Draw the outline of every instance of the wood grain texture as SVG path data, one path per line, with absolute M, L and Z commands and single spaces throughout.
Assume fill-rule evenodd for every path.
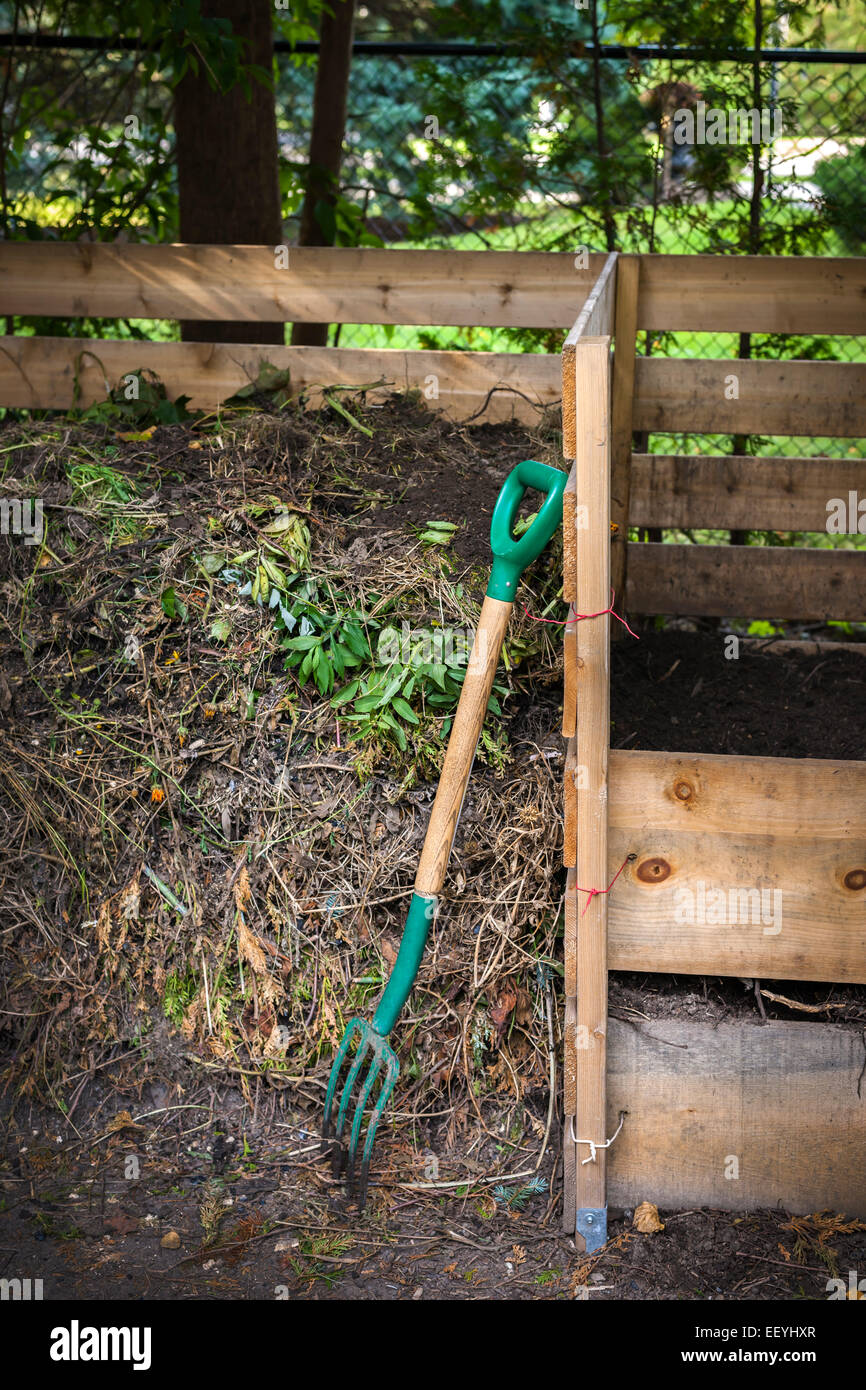
M 579 270 L 571 253 L 408 250 L 365 248 L 290 248 L 288 269 L 276 269 L 273 246 L 124 245 L 99 243 L 5 243 L 0 246 L 0 314 L 255 320 L 515 326 L 568 329 L 607 260 L 604 253 L 589 256 L 587 269 Z M 838 334 L 863 333 L 866 274 L 863 258 L 623 255 L 619 262 L 639 259 L 641 283 L 638 311 L 639 328 Z
M 866 618 L 866 551 L 750 546 L 718 546 L 633 543 L 629 545 L 626 605 L 630 613 L 720 616 L 759 619 L 831 620 L 860 622 Z
M 834 459 L 812 457 L 686 456 L 637 453 L 631 457 L 631 524 L 637 526 L 826 531 L 829 500 L 836 498 L 848 501 L 849 491 L 866 498 L 866 459 Z
M 563 705 L 562 736 L 567 739 L 571 739 L 576 731 L 577 702 L 578 656 L 576 624 L 567 623 L 564 629 L 563 646 L 563 667 L 564 671 L 563 688 Z
M 415 892 L 422 895 L 437 895 L 442 887 L 465 793 L 499 658 L 502 642 L 514 604 L 485 597 L 454 720 L 415 881 Z
M 576 592 L 577 574 L 576 492 L 576 470 L 573 463 L 566 484 L 563 497 L 563 593 L 573 599 Z
M 866 1088 L 862 1083 L 864 1045 L 861 1033 L 820 1022 L 721 1023 L 717 1024 L 654 1020 L 633 1025 L 614 1019 L 610 1020 L 607 1129 L 613 1134 L 621 1111 L 627 1111 L 623 1130 L 609 1151 L 609 1200 L 612 1205 L 631 1208 L 649 1199 L 664 1211 L 703 1207 L 744 1210 L 772 1207 L 799 1214 L 828 1209 L 859 1218 L 866 1217 Z M 816 1287 L 825 1298 L 823 1274 Z
M 866 835 L 866 799 L 863 794 L 866 763 L 846 760 L 794 759 L 629 750 L 611 751 L 612 798 L 616 797 L 616 810 L 611 809 L 611 821 L 618 829 L 639 830 L 649 825 L 675 826 L 687 830 L 752 837 L 771 834 L 797 841 L 859 841 Z
M 782 333 L 863 334 L 866 320 L 866 258 L 688 255 L 641 255 L 638 328 L 654 331 L 675 330 Z
M 579 344 L 593 338 L 611 336 L 614 330 L 618 257 L 617 253 L 611 253 L 607 258 L 601 271 L 565 340 L 562 351 L 562 429 L 564 458 L 570 462 L 575 456 L 576 423 L 575 418 L 575 353 Z
M 604 265 L 604 254 L 589 255 L 587 270 L 578 269 L 571 253 L 378 249 L 374 248 L 289 248 L 287 268 L 277 268 L 273 246 L 140 245 L 0 242 L 0 314 L 184 319 L 225 319 L 467 326 L 479 325 L 568 329 Z
M 618 879 L 608 903 L 608 967 L 612 969 L 866 984 L 866 762 L 721 756 L 613 750 L 610 755 L 608 882 L 629 854 L 637 856 Z M 576 990 L 569 927 L 584 909 L 569 873 L 566 892 L 565 992 Z M 565 862 L 576 846 L 576 807 L 566 819 Z M 575 756 L 570 746 L 566 768 Z
M 564 1005 L 564 1036 L 565 1040 L 563 1087 L 563 1103 L 565 1118 L 563 1129 L 563 1191 L 562 1226 L 571 1236 L 574 1232 L 577 1207 L 575 1150 L 571 1134 L 571 1126 L 576 1107 L 576 1049 L 567 1041 L 573 1037 L 577 1019 L 577 1003 L 575 997 L 566 997 Z
M 635 365 L 635 394 L 634 429 L 641 431 L 657 431 L 805 436 L 860 437 L 866 434 L 866 364 L 817 361 L 788 361 L 637 357 Z M 738 380 L 738 399 L 725 399 L 733 376 Z
M 640 261 L 637 257 L 621 260 L 617 272 L 616 305 L 612 397 L 611 478 L 611 520 L 618 527 L 611 539 L 611 582 L 621 611 L 625 588 L 628 528 L 630 515 L 635 358 Z M 621 628 L 614 624 L 613 638 Z
M 370 388 L 369 400 L 383 400 L 392 391 L 418 391 L 423 403 L 453 419 L 465 419 L 479 411 L 478 419 L 538 421 L 540 408 L 558 402 L 560 394 L 560 367 L 557 355 L 264 346 L 73 339 L 4 337 L 0 341 L 0 403 L 12 407 L 64 410 L 103 401 L 126 373 L 143 368 L 158 374 L 170 397 L 189 395 L 193 408 L 211 409 L 255 379 L 264 361 L 291 372 L 292 391 L 306 394 L 311 406 L 320 402 L 322 390 L 338 385 Z
M 576 593 L 578 613 L 600 613 L 610 605 L 609 484 L 610 480 L 610 339 L 604 338 L 581 340 L 575 351 L 576 444 L 576 494 L 579 534 Z M 577 728 L 574 742 L 577 768 L 576 882 L 583 887 L 604 888 L 607 883 L 607 827 L 609 711 L 609 617 L 605 614 L 575 624 L 577 647 Z M 589 897 L 577 931 L 577 1030 L 565 1044 L 575 1049 L 576 1090 L 575 1129 L 578 1140 L 605 1140 L 605 1069 L 607 1014 L 607 898 L 603 893 Z M 563 1159 L 576 1165 L 576 1209 L 605 1206 L 605 1149 L 598 1149 L 595 1163 L 582 1164 L 588 1149 L 569 1140 Z
M 613 335 L 615 318 L 618 253 L 612 252 L 606 258 L 598 277 L 587 295 L 578 315 L 565 340 L 564 349 L 574 349 L 579 342 L 587 338 Z

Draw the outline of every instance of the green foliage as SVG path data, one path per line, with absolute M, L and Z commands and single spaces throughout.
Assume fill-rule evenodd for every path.
M 825 216 L 837 231 L 845 249 L 853 255 L 863 255 L 866 251 L 866 146 L 861 144 L 853 147 L 847 154 L 826 159 L 818 164 L 813 175 L 813 180 L 823 192 Z
M 187 1009 L 192 1002 L 197 991 L 196 978 L 191 968 L 182 971 L 174 970 L 166 976 L 163 999 L 163 1007 L 165 1015 L 176 1027 L 180 1027 Z
M 497 1205 L 511 1210 L 522 1210 L 528 1203 L 532 1197 L 544 1193 L 548 1186 L 546 1178 L 536 1176 L 531 1178 L 524 1185 L 517 1187 L 510 1187 L 504 1184 L 497 1184 L 493 1189 L 493 1196 Z
M 196 416 L 187 410 L 188 396 L 182 395 L 170 401 L 163 383 L 147 368 L 127 373 L 105 401 L 98 402 L 81 412 L 82 420 L 113 424 L 131 424 L 141 429 L 158 424 L 173 424 L 189 422 Z
M 293 513 L 262 528 L 285 548 L 295 545 L 291 569 L 284 564 L 286 556 L 274 546 L 240 556 L 222 571 L 222 579 L 239 583 L 239 592 L 272 611 L 279 631 L 286 669 L 292 671 L 301 686 L 312 685 L 330 704 L 352 743 L 360 744 L 369 763 L 379 750 L 410 766 L 415 776 L 437 771 L 464 679 L 472 637 L 460 630 L 436 625 L 409 631 L 394 625 L 394 614 L 405 614 L 409 594 L 391 598 L 368 592 L 362 602 L 326 577 L 309 571 L 309 534 Z M 506 758 L 507 741 L 502 728 L 484 729 L 478 751 L 484 761 L 500 767 Z M 500 715 L 507 686 L 496 682 L 487 709 Z M 253 576 L 243 581 L 239 565 L 256 555 Z M 214 636 L 226 641 L 230 630 L 227 625 Z

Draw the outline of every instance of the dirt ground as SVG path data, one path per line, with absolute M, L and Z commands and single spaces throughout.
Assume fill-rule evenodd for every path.
M 90 1142 L 78 1140 L 54 1117 L 46 1129 L 20 1123 L 7 1134 L 0 1240 L 0 1277 L 42 1278 L 45 1300 L 147 1299 L 438 1300 L 826 1300 L 829 1279 L 866 1266 L 866 1227 L 831 1216 L 796 1219 L 770 1211 L 741 1215 L 709 1210 L 659 1213 L 664 1228 L 649 1235 L 635 1231 L 632 1212 L 611 1214 L 609 1246 L 587 1259 L 558 1228 L 556 1198 L 536 1197 L 519 1211 L 490 1198 L 491 1187 L 474 1181 L 436 1193 L 373 1187 L 367 1209 L 361 1216 L 330 1178 L 327 1161 L 315 1160 L 316 1134 L 269 1096 L 255 1117 L 237 1096 L 191 1089 L 169 1110 L 148 1115 L 153 1097 L 110 1088 L 112 1123 L 125 1100 L 139 1122 Z
M 256 401 L 260 415 L 131 431 L 103 421 L 50 426 L 3 424 L 11 476 L 34 478 L 51 516 L 49 559 L 7 545 L 0 644 L 0 808 L 6 845 L 3 1062 L 4 1154 L 0 1168 L 0 1277 L 43 1278 L 46 1299 L 359 1299 L 822 1300 L 830 1276 L 866 1266 L 866 1225 L 834 1214 L 663 1212 L 663 1230 L 639 1234 L 629 1213 L 612 1213 L 607 1249 L 588 1260 L 560 1230 L 559 1094 L 550 1095 L 545 1008 L 559 1025 L 561 834 L 559 823 L 561 657 L 556 599 L 561 553 L 554 544 L 528 577 L 503 694 L 503 741 L 481 750 L 452 863 L 450 915 L 401 1027 L 406 1071 L 378 1140 L 369 1203 L 359 1215 L 317 1151 L 323 1096 L 340 1015 L 375 1000 L 382 963 L 391 960 L 432 793 L 430 768 L 413 750 L 347 747 L 329 702 L 287 672 L 269 618 L 219 575 L 210 590 L 193 563 L 209 547 L 240 555 L 259 544 L 276 497 L 309 521 L 313 561 L 367 605 L 399 574 L 413 622 L 470 613 L 483 589 L 489 516 L 505 473 L 525 456 L 557 463 L 556 428 L 452 427 L 405 402 L 308 418 Z M 725 623 L 643 623 L 613 648 L 612 747 L 861 759 L 866 742 L 863 655 L 823 645 L 833 630 L 792 630 L 820 644 L 794 654 L 743 642 L 738 661 L 724 659 Z M 756 1014 L 757 998 L 737 980 L 621 975 L 611 977 L 610 1009 L 714 1019 Z M 766 1002 L 768 1017 L 797 1017 L 797 1002 L 860 1032 L 866 1025 L 866 990 L 768 980 L 792 1005 Z M 476 933 L 505 863 L 518 888 L 518 924 L 496 971 L 486 972 L 494 921 Z M 433 518 L 457 525 L 444 569 L 417 538 Z M 353 911 L 321 910 L 340 864 Z M 192 909 L 182 916 L 140 874 L 145 863 Z M 518 857 L 503 859 L 502 834 L 520 813 L 526 828 Z M 344 808 L 364 797 L 366 812 L 346 857 Z M 112 501 L 117 476 L 136 482 L 134 496 Z M 208 706 L 199 694 L 209 680 L 225 691 Z M 238 973 L 221 973 L 229 948 L 239 951 Z M 113 470 L 94 481 L 89 458 Z M 247 865 L 249 898 L 236 888 Z M 215 616 L 232 635 L 213 637 Z M 290 1041 L 274 1051 L 278 1024 Z

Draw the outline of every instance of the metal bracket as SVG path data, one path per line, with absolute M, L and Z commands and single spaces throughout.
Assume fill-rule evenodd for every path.
M 594 1253 L 607 1242 L 607 1207 L 593 1209 L 583 1208 L 578 1210 L 576 1220 L 576 1233 L 584 1238 L 586 1254 Z

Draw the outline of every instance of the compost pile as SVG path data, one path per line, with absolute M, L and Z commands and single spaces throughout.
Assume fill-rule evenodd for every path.
M 5 421 L 0 436 L 5 469 L 0 496 L 42 498 L 47 528 L 40 544 L 0 536 L 0 833 L 4 839 L 3 1067 L 5 1104 L 27 1099 L 74 1114 L 88 1088 L 106 1077 L 126 1094 L 156 1079 L 175 1099 L 227 1086 L 316 1136 L 333 1051 L 351 1015 L 370 1016 L 396 954 L 463 670 L 487 577 L 489 520 L 502 480 L 522 457 L 558 463 L 556 423 L 542 418 L 533 432 L 511 425 L 455 426 L 401 397 L 377 409 L 335 392 L 316 414 L 256 393 L 233 409 L 189 419 L 153 390 L 132 418 L 110 403 L 75 420 Z M 402 1070 L 378 1149 L 378 1181 L 520 1177 L 506 1199 L 544 1190 L 558 1144 L 559 977 L 562 971 L 561 539 L 524 576 L 460 823 L 443 899 L 416 986 L 395 1036 Z M 734 674 L 718 656 L 719 634 L 646 627 L 614 653 L 613 746 L 854 757 L 864 745 L 861 655 L 751 659 Z M 611 1011 L 639 1020 L 676 1011 L 713 1020 L 758 1006 L 740 982 L 629 976 L 611 980 Z M 793 984 L 765 1006 L 779 1017 L 794 1009 L 863 1027 L 863 990 Z M 839 718 L 829 730 L 822 712 L 831 691 Z
M 402 400 L 369 410 L 335 401 L 316 415 L 255 401 L 242 410 L 172 424 L 119 420 L 107 410 L 74 422 L 5 423 L 6 495 L 42 497 L 47 527 L 41 546 L 3 537 L 0 811 L 6 853 L 3 973 L 7 1094 L 76 1104 L 82 1084 L 109 1058 L 128 1057 L 123 1080 L 232 1081 L 248 1094 L 272 1087 L 317 1126 L 331 1057 L 347 1018 L 374 1005 L 396 953 L 460 681 L 459 635 L 471 634 L 486 581 L 490 510 L 507 471 L 523 456 L 555 460 L 555 440 L 502 426 L 457 429 Z M 552 1055 L 558 1049 L 552 979 L 560 967 L 559 628 L 516 612 L 459 828 L 442 908 L 400 1032 L 401 1077 L 390 1124 L 418 1140 L 435 1134 L 439 1154 L 467 1148 L 466 1130 L 538 1154 L 553 1125 Z M 559 541 L 527 577 L 526 607 L 558 617 Z

